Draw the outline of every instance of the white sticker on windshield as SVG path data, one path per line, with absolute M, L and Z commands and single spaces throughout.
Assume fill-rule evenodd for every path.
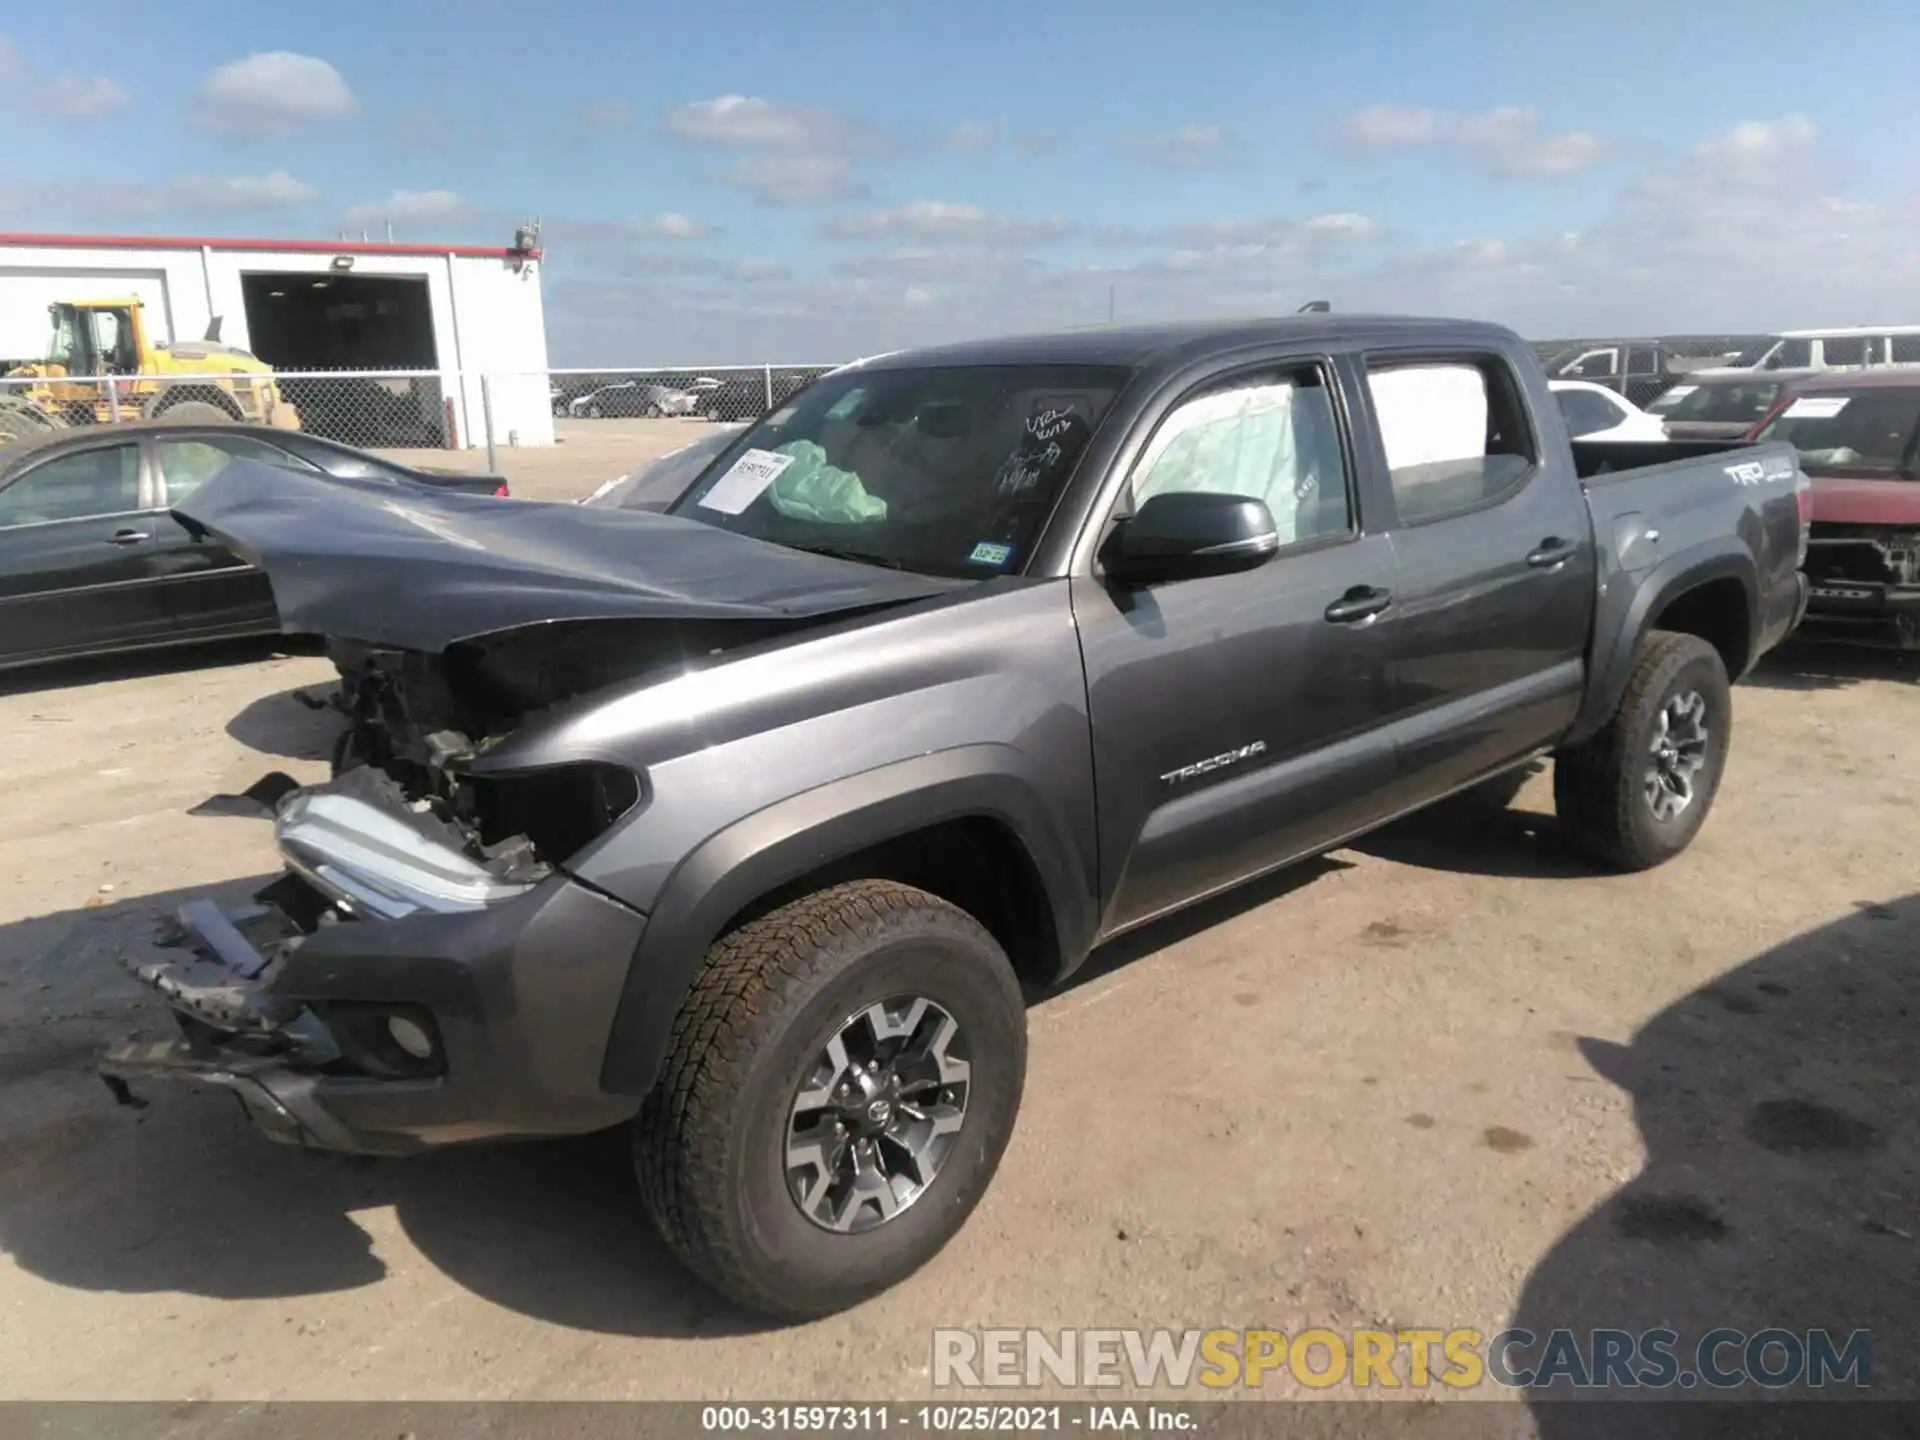
M 1783 418 L 1827 419 L 1838 415 L 1849 402 L 1850 397 L 1809 396 L 1795 400 L 1783 413 Z
M 794 456 L 759 449 L 748 449 L 701 498 L 700 505 L 730 515 L 740 515 L 793 463 Z

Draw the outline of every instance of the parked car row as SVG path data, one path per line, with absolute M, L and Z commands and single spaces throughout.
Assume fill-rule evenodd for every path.
M 554 416 L 583 419 L 695 417 L 715 422 L 738 422 L 754 419 L 788 402 L 820 372 L 761 367 L 720 374 L 683 374 L 652 378 L 636 375 L 565 380 L 550 385 L 550 399 Z
M 1647 406 L 1670 389 L 1708 379 L 1726 379 L 1920 364 L 1920 326 L 1868 326 L 1833 329 L 1789 331 L 1754 338 L 1730 353 L 1706 356 L 1689 353 L 1664 340 L 1597 341 L 1560 351 L 1543 361 L 1551 379 L 1584 380 L 1619 392 L 1637 405 Z

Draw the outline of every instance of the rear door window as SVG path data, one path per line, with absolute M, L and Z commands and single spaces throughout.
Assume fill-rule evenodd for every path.
M 1413 525 L 1461 514 L 1498 502 L 1521 488 L 1537 464 L 1539 450 L 1511 369 L 1503 361 L 1490 357 L 1397 364 L 1385 358 L 1370 359 L 1367 380 L 1401 524 Z
M 1590 391 L 1558 390 L 1554 394 L 1572 439 L 1613 428 L 1620 423 L 1620 415 L 1603 397 Z

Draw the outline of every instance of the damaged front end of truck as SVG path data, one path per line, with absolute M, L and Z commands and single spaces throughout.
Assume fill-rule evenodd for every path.
M 445 1143 L 592 1131 L 631 1117 L 639 1097 L 606 1094 L 599 1081 L 609 1033 L 648 916 L 569 872 L 568 859 L 646 810 L 646 773 L 634 757 L 545 745 L 528 764 L 526 735 L 617 695 L 850 613 L 896 605 L 946 589 L 945 583 L 788 550 L 670 517 L 450 496 L 417 499 L 267 467 L 230 467 L 175 513 L 267 572 L 285 630 L 324 636 L 341 679 L 331 702 L 343 719 L 328 783 L 255 787 L 286 872 L 237 909 L 191 901 L 127 965 L 172 1012 L 169 1034 L 132 1036 L 105 1055 L 98 1069 L 119 1100 L 138 1104 L 149 1082 L 176 1081 L 229 1090 L 272 1139 L 330 1150 L 400 1154 Z

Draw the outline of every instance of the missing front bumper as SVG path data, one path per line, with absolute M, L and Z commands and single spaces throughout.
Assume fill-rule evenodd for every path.
M 168 1004 L 177 1025 L 175 1037 L 123 1041 L 99 1062 L 98 1071 L 117 1096 L 132 1099 L 135 1085 L 182 1084 L 227 1089 L 268 1136 L 304 1146 L 394 1155 L 453 1142 L 585 1133 L 630 1119 L 638 1101 L 604 1093 L 598 1079 L 614 1012 L 646 922 L 639 912 L 556 873 L 534 874 L 463 853 L 424 815 L 391 801 L 377 781 L 343 779 L 286 798 L 275 825 L 291 871 L 255 895 L 253 904 L 224 910 L 204 901 L 190 903 L 124 965 Z

